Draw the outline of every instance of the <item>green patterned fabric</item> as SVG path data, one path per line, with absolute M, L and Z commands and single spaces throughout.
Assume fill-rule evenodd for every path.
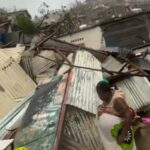
M 121 149 L 124 150 L 133 150 L 134 144 L 133 132 L 132 129 L 129 131 L 128 130 L 127 136 L 124 141 L 123 144 L 120 145 Z M 123 122 L 122 122 L 119 124 L 115 125 L 111 132 L 112 136 L 117 140 L 117 139 L 119 136 L 122 130 L 123 126 Z
M 17 148 L 14 150 L 29 150 L 25 147 L 19 147 L 21 148 Z

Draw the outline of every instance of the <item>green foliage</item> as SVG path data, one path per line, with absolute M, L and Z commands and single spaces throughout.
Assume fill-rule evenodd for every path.
M 36 26 L 29 18 L 22 15 L 20 15 L 16 17 L 16 23 L 17 25 L 24 34 L 29 35 L 33 35 L 39 32 L 38 31 L 38 30 Z

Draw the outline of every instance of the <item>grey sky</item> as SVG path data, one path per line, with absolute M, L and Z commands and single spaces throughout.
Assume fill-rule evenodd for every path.
M 12 9 L 16 7 L 16 9 L 28 9 L 28 10 L 32 15 L 33 17 L 36 14 L 38 14 L 38 7 L 43 3 L 41 2 L 46 2 L 49 6 L 50 4 L 50 9 L 57 9 L 61 8 L 61 5 L 69 5 L 71 3 L 75 2 L 75 0 L 0 0 L 0 7 L 2 8 L 4 7 L 10 10 L 14 10 Z

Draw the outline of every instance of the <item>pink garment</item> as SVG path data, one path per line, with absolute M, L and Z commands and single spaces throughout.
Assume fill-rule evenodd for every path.
M 142 118 L 142 122 L 145 124 L 150 125 L 150 118 Z

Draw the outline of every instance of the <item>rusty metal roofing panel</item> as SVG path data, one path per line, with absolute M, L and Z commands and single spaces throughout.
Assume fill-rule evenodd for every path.
M 98 131 L 95 118 L 95 115 L 92 114 L 84 111 L 80 109 L 70 106 L 68 106 L 67 112 L 64 125 L 63 136 L 61 143 L 61 147 L 62 146 L 67 149 L 69 145 L 69 150 L 74 150 L 74 147 L 77 147 L 78 150 L 85 150 L 83 149 L 90 150 L 103 150 L 102 145 Z M 67 138 L 67 142 L 66 140 Z M 79 147 L 80 145 L 80 149 Z
M 24 146 L 31 150 L 53 150 L 55 141 L 57 137 L 56 136 L 58 124 L 60 113 L 62 103 L 64 96 L 65 89 L 67 76 L 57 76 L 53 78 L 53 79 L 50 83 L 41 86 L 36 92 L 33 96 L 24 117 L 23 116 L 22 124 L 21 128 L 18 133 L 15 140 L 15 147 L 20 147 Z
M 72 76 L 71 83 L 68 94 L 68 99 L 67 103 L 70 105 L 80 108 L 84 110 L 95 114 L 97 109 L 97 106 L 100 101 L 96 92 L 95 88 L 97 83 L 103 78 L 102 76 L 102 72 L 90 70 L 88 69 L 76 68 L 75 66 L 72 71 Z M 101 63 L 90 53 L 86 51 L 78 51 L 76 55 L 74 64 L 78 66 L 89 67 L 95 69 L 101 69 Z

